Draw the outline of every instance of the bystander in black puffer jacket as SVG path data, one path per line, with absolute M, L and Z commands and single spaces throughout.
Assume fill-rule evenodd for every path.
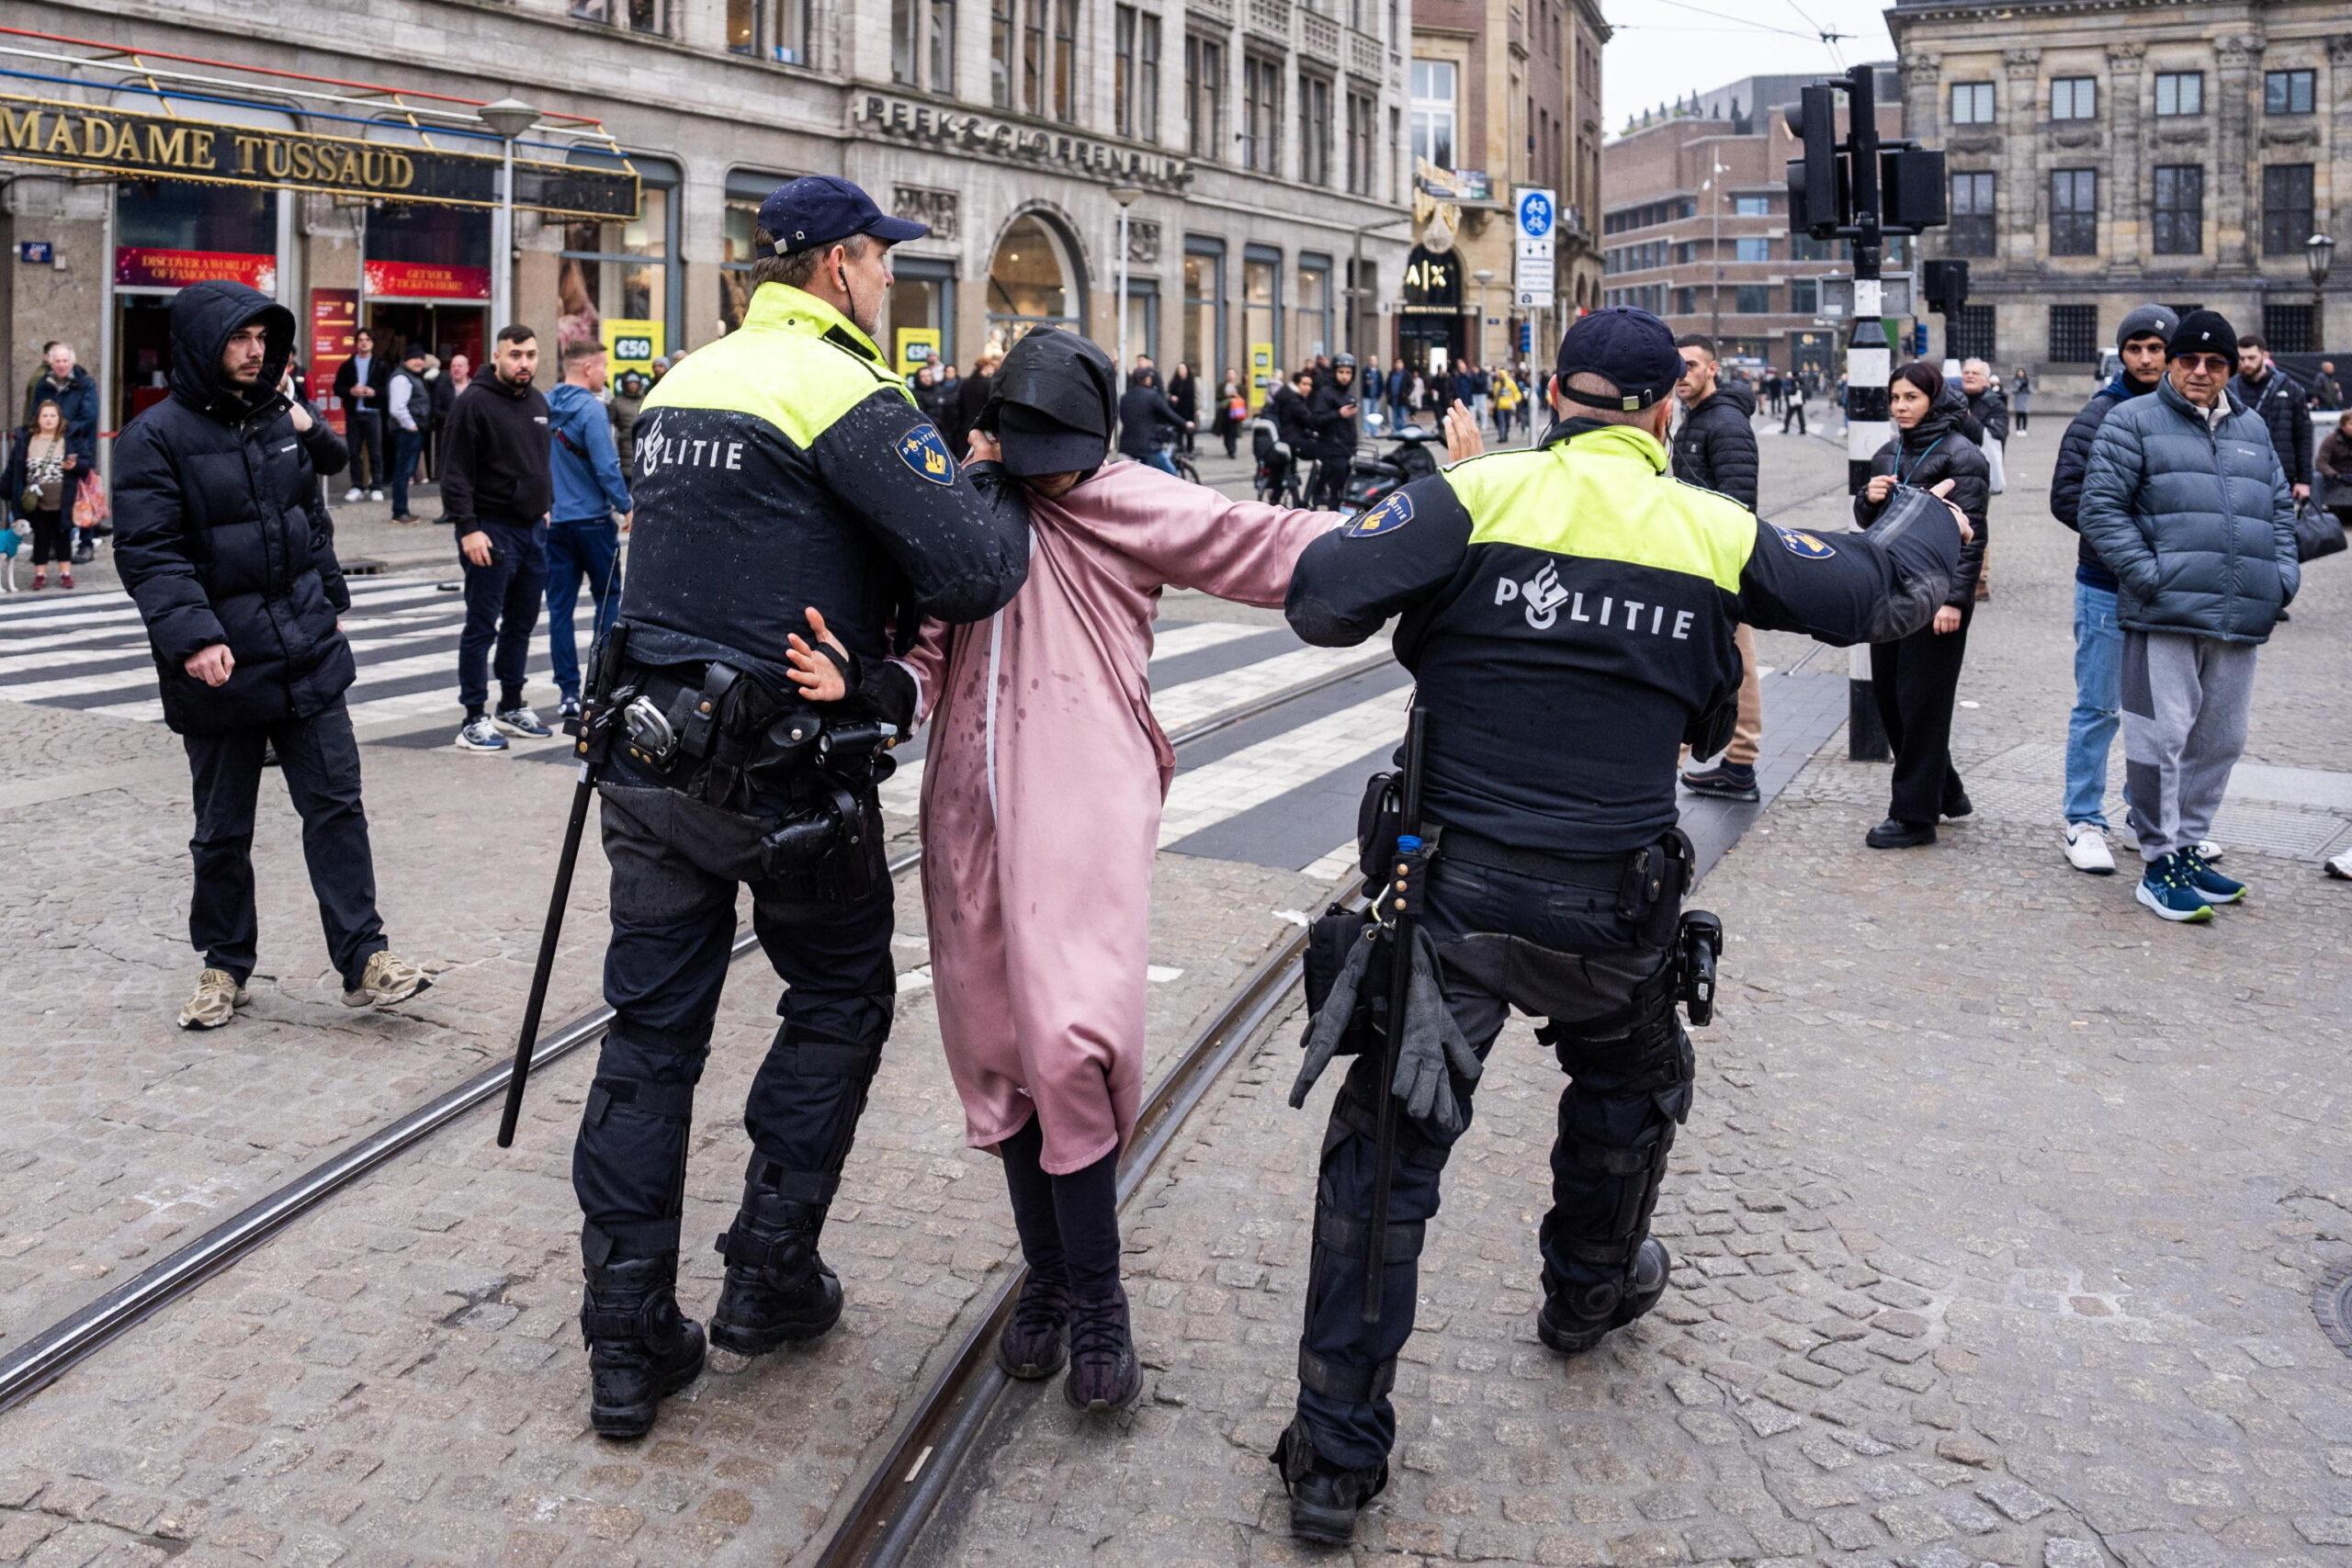
M 145 623 L 159 673 L 164 717 L 176 733 L 219 733 L 318 713 L 332 705 L 356 677 L 353 657 L 336 618 L 351 603 L 334 551 L 332 523 L 320 493 L 320 478 L 343 470 L 346 447 L 314 414 L 310 431 L 298 434 L 280 386 L 296 332 L 292 312 L 243 284 L 209 280 L 183 289 L 171 305 L 171 395 L 130 423 L 118 441 L 113 496 L 118 566 Z M 266 333 L 266 364 L 254 387 L 237 389 L 221 373 L 222 354 L 235 331 L 258 320 Z M 228 644 L 235 669 L 223 686 L 208 687 L 184 671 L 187 658 L 219 642 Z
M 1900 431 L 1871 457 L 1871 474 L 1894 474 L 1903 484 L 1928 490 L 1948 479 L 1955 482 L 1947 498 L 1968 516 L 1973 529 L 1973 538 L 1964 545 L 1944 604 L 1963 610 L 1972 604 L 1988 536 L 1989 461 L 1968 430 L 1976 423 L 1969 415 L 1957 382 L 1951 382 L 1925 417 L 1910 432 Z M 1857 520 L 1865 529 L 1875 520 L 1883 504 L 1868 502 L 1866 491 L 1856 494 L 1852 507 Z
M 1719 381 L 1713 393 L 1688 412 L 1673 441 L 1672 469 L 1675 478 L 1722 493 L 1754 512 L 1759 496 L 1758 444 L 1752 422 L 1757 396 L 1747 385 L 1727 380 Z

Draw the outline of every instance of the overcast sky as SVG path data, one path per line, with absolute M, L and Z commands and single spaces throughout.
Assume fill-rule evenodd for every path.
M 1605 131 L 1615 135 L 1632 113 L 1695 90 L 1706 91 L 1750 75 L 1819 71 L 1827 76 L 1866 60 L 1892 60 L 1893 49 L 1883 14 L 1887 0 L 1603 0 L 1603 12 L 1615 31 L 1603 54 Z M 1854 35 L 1838 41 L 1836 54 L 1815 35 L 1822 29 Z

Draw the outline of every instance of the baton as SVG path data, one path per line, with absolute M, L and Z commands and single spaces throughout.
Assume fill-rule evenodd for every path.
M 1385 1258 L 1385 1235 L 1396 1142 L 1396 1099 L 1394 1083 L 1398 1065 L 1415 953 L 1416 921 L 1408 911 L 1408 897 L 1397 896 L 1405 877 L 1385 877 L 1382 897 L 1392 903 L 1387 922 L 1391 947 L 1391 969 L 1376 1109 L 1375 1170 L 1371 1218 L 1365 1248 L 1365 1274 L 1361 1319 L 1368 1326 L 1380 1321 Z M 1425 713 L 1417 704 L 1408 712 L 1400 783 L 1399 832 L 1394 849 L 1400 861 L 1421 849 L 1422 773 Z
M 526 1090 L 588 809 L 596 784 L 601 749 L 593 744 L 606 716 L 600 711 L 617 684 L 628 641 L 627 623 L 616 623 L 607 631 L 603 646 L 594 657 L 592 688 L 581 719 L 576 751 L 580 758 L 579 772 L 535 968 L 517 1041 L 514 1060 L 496 1139 L 499 1148 L 511 1147 Z

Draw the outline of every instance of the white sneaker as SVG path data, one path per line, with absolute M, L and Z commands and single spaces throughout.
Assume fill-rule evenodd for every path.
M 368 493 L 367 499 L 371 502 L 382 502 L 385 498 L 385 492 L 380 490 L 371 489 Z
M 2086 823 L 2069 823 L 2065 829 L 2065 854 L 2070 864 L 2076 870 L 2094 875 L 2112 875 L 2116 866 L 2103 829 L 2095 825 Z
M 2211 840 L 2206 840 L 2199 842 L 2198 849 L 2200 858 L 2208 862 L 2217 862 L 2222 858 L 2224 852 L 2223 846 Z
M 353 487 L 346 490 L 343 499 L 347 503 L 356 502 L 362 500 L 364 492 L 358 487 Z

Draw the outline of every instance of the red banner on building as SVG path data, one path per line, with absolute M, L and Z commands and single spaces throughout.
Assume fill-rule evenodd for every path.
M 364 267 L 366 292 L 370 299 L 402 299 L 488 301 L 491 290 L 491 276 L 488 267 L 369 260 Z
M 311 295 L 311 332 L 307 387 L 311 400 L 322 408 L 332 427 L 341 434 L 346 431 L 345 412 L 338 400 L 331 396 L 335 375 L 353 353 L 357 325 L 358 292 L 349 288 L 314 288 Z
M 275 294 L 277 280 L 277 261 L 274 255 L 239 253 L 223 253 L 124 246 L 116 248 L 115 282 L 118 287 L 178 288 L 202 281 L 225 280 L 244 284 L 265 293 Z

